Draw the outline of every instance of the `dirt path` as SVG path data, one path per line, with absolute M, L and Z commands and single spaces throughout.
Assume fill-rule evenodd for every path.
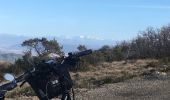
M 170 100 L 170 73 L 168 73 L 168 76 L 164 79 L 153 79 L 139 78 L 135 78 L 124 82 L 112 84 L 105 85 L 99 88 L 91 90 L 83 90 L 83 92 L 80 92 L 76 94 L 76 100 Z

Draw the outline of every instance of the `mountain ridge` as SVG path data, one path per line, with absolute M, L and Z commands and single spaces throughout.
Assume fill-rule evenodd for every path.
M 9 63 L 14 63 L 17 59 L 22 58 L 22 55 L 21 54 L 9 53 L 0 53 L 0 61 L 11 62 Z
M 103 39 L 95 37 L 81 36 L 75 36 L 71 37 L 63 36 L 46 36 L 46 38 L 49 39 L 53 39 L 55 38 L 63 48 L 64 52 L 66 53 L 68 52 L 77 50 L 77 46 L 81 44 L 87 46 L 87 48 L 96 49 L 97 49 L 103 46 L 104 45 L 114 45 L 115 42 L 111 40 Z M 0 51 L 4 51 L 6 53 L 17 53 L 22 54 L 22 53 L 24 49 L 21 45 L 21 43 L 25 40 L 32 38 L 36 38 L 35 37 L 27 36 L 18 35 L 6 34 L 0 34 Z M 38 38 L 45 37 L 45 36 L 37 36 Z
M 56 39 L 58 43 L 62 46 L 63 46 L 63 51 L 66 53 L 70 52 L 77 51 L 77 47 L 81 44 L 86 46 L 87 48 L 92 49 L 97 49 L 103 46 L 104 45 L 114 45 L 115 42 L 111 40 L 107 40 L 95 37 L 83 36 L 75 36 L 71 37 L 65 36 L 37 36 L 37 38 L 39 38 L 46 37 L 46 38 L 51 40 L 52 39 Z M 16 59 L 21 58 L 22 55 L 25 48 L 21 46 L 21 43 L 25 40 L 33 38 L 35 38 L 36 37 L 28 36 L 17 35 L 7 34 L 0 34 L 0 60 L 5 61 L 14 62 Z

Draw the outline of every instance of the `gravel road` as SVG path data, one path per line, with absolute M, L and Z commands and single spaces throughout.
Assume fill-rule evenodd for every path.
M 113 84 L 108 84 L 103 86 L 99 88 L 88 90 L 83 90 L 80 92 L 76 94 L 76 100 L 170 100 L 170 73 L 168 73 L 166 77 L 162 79 L 152 78 L 153 77 L 149 78 L 143 77 L 131 79 L 124 82 L 117 83 Z

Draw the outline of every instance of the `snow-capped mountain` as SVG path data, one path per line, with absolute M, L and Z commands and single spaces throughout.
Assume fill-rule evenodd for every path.
M 46 38 L 50 39 L 54 39 L 55 38 L 59 43 L 59 44 L 63 46 L 63 48 L 64 52 L 75 51 L 78 45 L 83 44 L 81 45 L 86 45 L 87 47 L 88 48 L 97 49 L 103 46 L 104 45 L 113 45 L 114 43 L 114 41 L 110 40 L 103 39 L 95 37 L 83 36 L 75 36 L 71 37 L 65 36 L 47 36 Z M 22 48 L 21 43 L 25 40 L 32 38 L 36 38 L 34 37 L 24 36 L 18 35 L 4 34 L 0 34 L 0 52 L 3 53 L 13 53 L 22 54 L 23 50 L 23 46 Z M 41 39 L 41 36 L 38 37 L 40 37 Z M 44 37 L 43 35 L 42 38 L 43 36 Z

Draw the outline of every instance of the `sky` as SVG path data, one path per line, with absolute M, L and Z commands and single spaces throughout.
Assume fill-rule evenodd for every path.
M 170 20 L 170 0 L 0 0 L 0 34 L 8 34 L 30 36 L 45 36 L 49 35 L 54 36 L 64 36 L 68 38 L 76 36 L 85 37 L 90 37 L 96 39 L 104 39 L 121 40 L 125 40 L 133 38 L 139 33 L 137 32 L 145 30 L 149 26 L 160 28 L 158 27 L 169 24 Z

